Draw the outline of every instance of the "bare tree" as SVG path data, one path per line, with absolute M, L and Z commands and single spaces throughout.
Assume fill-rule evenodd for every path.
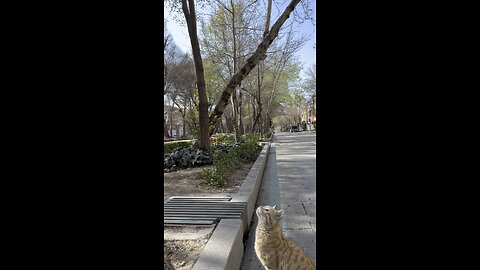
M 183 54 L 176 44 L 171 40 L 171 36 L 172 35 L 168 34 L 166 39 L 164 50 L 164 95 L 169 93 L 171 87 L 175 79 L 175 75 L 178 71 L 178 63 L 183 60 Z
M 316 91 L 316 64 L 313 64 L 308 70 L 307 68 L 306 74 L 307 78 L 305 80 L 304 89 L 304 93 L 308 96 L 312 96 Z
M 228 79 L 238 72 L 239 68 L 243 65 L 247 57 L 253 54 L 256 48 L 252 45 L 256 40 L 261 41 L 261 35 L 255 36 L 255 34 L 261 30 L 260 24 L 261 15 L 254 5 L 258 0 L 216 0 L 217 8 L 207 24 L 203 28 L 203 41 L 205 57 L 204 60 L 214 63 L 225 84 L 228 82 Z M 243 104 L 244 100 L 243 91 L 240 90 L 241 84 L 232 93 L 229 101 L 232 106 L 230 110 L 233 121 L 232 125 L 236 136 L 235 137 L 237 141 L 244 132 L 244 128 L 243 124 L 244 116 Z M 218 123 L 222 126 L 222 120 Z M 225 115 L 223 119 L 228 119 Z
M 191 106 L 193 104 L 194 98 L 195 81 L 196 77 L 195 72 L 194 65 L 193 61 L 189 55 L 185 53 L 182 57 L 181 61 L 175 64 L 175 73 L 171 75 L 172 85 L 168 94 L 172 101 L 175 106 L 177 106 L 181 114 L 183 127 L 182 128 L 184 137 L 186 134 L 186 118 L 188 110 L 193 109 Z
M 289 30 L 286 34 L 286 37 L 281 49 L 279 56 L 273 65 L 273 80 L 272 89 L 267 105 L 265 122 L 266 120 L 270 127 L 271 123 L 271 118 L 273 106 L 274 101 L 276 97 L 278 88 L 278 82 L 281 75 L 284 71 L 287 66 L 294 55 L 304 44 L 307 40 L 307 37 L 303 36 L 295 37 L 293 25 L 292 23 Z
M 301 0 L 292 0 L 280 17 L 277 20 L 268 33 L 264 38 L 257 48 L 255 52 L 246 62 L 242 67 L 239 72 L 234 75 L 229 81 L 223 91 L 220 99 L 215 107 L 214 111 L 210 115 L 210 134 L 213 134 L 214 128 L 218 120 L 223 113 L 230 97 L 232 93 L 241 82 L 250 72 L 258 63 L 264 56 L 269 47 L 277 36 L 281 27 L 288 18 L 290 14 L 295 8 L 300 1 Z

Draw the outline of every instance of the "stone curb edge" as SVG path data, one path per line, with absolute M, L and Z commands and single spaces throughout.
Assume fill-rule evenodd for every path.
M 260 186 L 267 161 L 271 142 L 273 138 L 273 132 L 270 138 L 270 142 L 265 143 L 261 152 L 248 174 L 238 192 L 232 197 L 231 202 L 246 202 L 247 204 L 241 219 L 222 219 L 213 232 L 210 238 L 193 267 L 193 270 L 207 270 L 211 269 L 238 270 L 240 268 L 244 253 L 243 236 L 248 227 L 253 216 L 255 206 Z

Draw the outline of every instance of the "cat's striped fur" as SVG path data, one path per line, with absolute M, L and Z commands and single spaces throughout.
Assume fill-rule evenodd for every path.
M 264 267 L 268 270 L 311 270 L 316 268 L 314 263 L 310 257 L 290 240 L 285 238 L 281 229 L 279 221 L 284 213 L 284 210 L 276 210 L 274 206 L 261 206 L 257 208 L 256 213 L 258 217 L 258 224 L 256 230 L 255 249 L 257 256 Z

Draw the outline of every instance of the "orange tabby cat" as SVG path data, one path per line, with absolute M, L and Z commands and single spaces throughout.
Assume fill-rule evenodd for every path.
M 259 221 L 256 230 L 255 249 L 257 256 L 264 267 L 268 270 L 307 270 L 316 269 L 314 262 L 297 246 L 290 240 L 285 238 L 280 227 L 279 222 L 284 213 L 284 209 L 276 211 L 275 206 L 259 206 L 256 211 Z

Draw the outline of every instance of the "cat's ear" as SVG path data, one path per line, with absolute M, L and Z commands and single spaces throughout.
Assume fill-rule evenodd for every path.
M 281 218 L 282 217 L 284 213 L 284 209 L 283 209 L 276 211 L 275 214 L 277 220 Z

